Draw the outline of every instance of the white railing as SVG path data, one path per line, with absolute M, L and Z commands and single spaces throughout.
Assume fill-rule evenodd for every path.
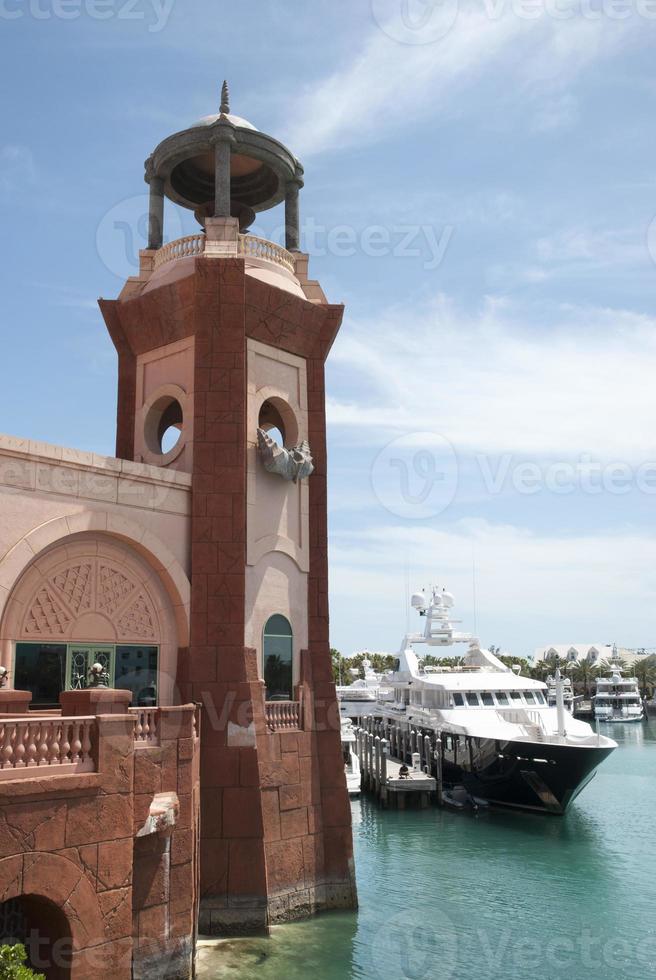
M 294 259 L 291 253 L 281 246 L 265 239 L 249 235 L 239 235 L 239 254 L 248 257 L 263 260 L 281 266 L 293 274 L 295 270 Z
M 91 737 L 96 721 L 95 717 L 77 717 L 67 718 L 42 716 L 36 719 L 26 718 L 0 720 L 0 780 L 37 776 L 47 771 L 49 775 L 96 771 L 96 764 L 91 754 Z
M 239 235 L 238 244 L 238 255 L 245 257 L 267 262 L 282 267 L 294 275 L 295 267 L 293 255 L 283 247 L 273 242 L 252 235 Z M 206 235 L 202 232 L 175 240 L 161 247 L 154 255 L 153 267 L 155 271 L 166 263 L 175 259 L 205 254 Z
M 203 254 L 205 249 L 205 234 L 201 232 L 196 234 L 184 237 L 173 241 L 161 247 L 155 254 L 153 264 L 155 270 L 170 260 Z
M 298 701 L 274 701 L 265 703 L 266 719 L 267 725 L 270 730 L 274 732 L 289 731 L 296 731 L 301 730 L 301 703 Z
M 136 748 L 159 745 L 159 711 L 157 707 L 128 708 L 129 713 L 135 717 L 135 726 L 134 735 Z

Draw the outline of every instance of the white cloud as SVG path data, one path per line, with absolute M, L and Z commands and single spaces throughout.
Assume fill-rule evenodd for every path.
M 464 631 L 474 631 L 472 564 L 475 558 L 478 631 L 483 642 L 509 645 L 518 656 L 530 652 L 541 643 L 587 642 L 593 637 L 639 646 L 654 641 L 651 611 L 656 597 L 656 535 L 626 530 L 617 532 L 600 530 L 589 535 L 577 534 L 569 537 L 536 533 L 509 525 L 495 525 L 479 520 L 458 522 L 438 528 L 422 526 L 376 527 L 333 534 L 331 549 L 331 589 L 333 621 L 340 624 L 334 640 L 340 643 L 342 631 L 353 646 L 397 650 L 406 627 L 405 567 L 408 563 L 410 591 L 432 584 L 446 585 L 456 595 L 456 613 L 462 614 Z M 421 630 L 419 619 L 409 619 L 410 630 Z M 377 611 L 373 621 L 365 613 L 370 606 Z M 359 609 L 363 614 L 361 624 L 353 613 Z
M 554 306 L 546 310 L 531 309 L 489 298 L 477 315 L 466 314 L 443 296 L 418 308 L 399 307 L 365 321 L 351 322 L 343 329 L 330 356 L 336 383 L 328 404 L 329 422 L 346 442 L 380 445 L 402 433 L 430 430 L 444 435 L 459 452 L 524 453 L 532 457 L 570 458 L 587 452 L 601 459 L 639 463 L 655 457 L 654 419 L 656 415 L 656 391 L 653 380 L 656 363 L 656 319 L 623 310 Z
M 549 16 L 542 8 L 535 19 L 518 16 L 509 3 L 461 5 L 455 24 L 446 36 L 431 44 L 401 44 L 376 26 L 368 33 L 357 55 L 331 75 L 308 87 L 301 95 L 286 138 L 303 155 L 378 140 L 416 120 L 425 120 L 432 109 L 455 116 L 471 110 L 477 104 L 464 97 L 467 85 L 488 74 L 507 99 L 525 101 L 531 113 L 537 100 L 537 128 L 560 125 L 571 119 L 576 107 L 571 97 L 560 95 L 570 81 L 590 64 L 616 50 L 629 36 L 640 36 L 638 18 L 620 22 L 608 18 L 561 20 Z M 478 87 L 477 102 L 485 99 L 486 92 Z M 551 109 L 538 105 L 545 96 Z

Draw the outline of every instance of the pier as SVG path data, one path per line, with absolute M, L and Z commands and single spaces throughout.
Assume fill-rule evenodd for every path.
M 430 800 L 442 803 L 441 756 L 441 743 L 439 739 L 413 730 L 404 729 L 387 721 L 379 721 L 370 716 L 360 720 L 363 727 L 356 727 L 356 751 L 360 764 L 362 780 L 362 790 L 370 792 L 385 806 L 392 806 L 402 809 L 410 802 L 422 808 L 428 807 Z

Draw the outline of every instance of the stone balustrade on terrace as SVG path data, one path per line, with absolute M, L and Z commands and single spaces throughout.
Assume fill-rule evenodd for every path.
M 64 717 L 60 708 L 47 711 L 31 711 L 17 715 L 0 715 L 0 781 L 93 773 L 97 773 L 102 733 L 96 715 Z M 128 708 L 128 715 L 133 725 L 134 750 L 160 747 L 161 709 L 154 707 Z M 198 742 L 200 709 L 197 705 L 194 710 L 191 735 L 194 745 Z M 164 714 L 177 713 L 182 709 L 164 709 Z
M 291 701 L 269 701 L 265 702 L 265 710 L 267 726 L 271 732 L 296 731 L 302 730 L 302 706 L 300 701 Z
M 238 237 L 236 252 L 239 256 L 280 267 L 293 275 L 295 271 L 295 260 L 293 255 L 285 248 L 271 241 L 254 236 L 245 234 Z M 206 252 L 206 236 L 202 233 L 197 233 L 167 243 L 155 252 L 153 260 L 153 269 L 157 270 L 164 264 L 179 258 L 202 255 Z

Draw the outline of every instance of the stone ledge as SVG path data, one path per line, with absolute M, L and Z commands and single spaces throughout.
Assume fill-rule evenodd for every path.
M 78 450 L 0 433 L 0 455 L 52 463 L 59 463 L 88 471 L 96 470 L 105 475 L 110 472 L 115 475 L 122 474 L 156 482 L 185 487 L 191 487 L 191 474 L 143 463 L 104 456 L 91 452 Z
M 140 463 L 71 450 L 46 444 L 0 435 L 0 486 L 43 494 L 52 494 L 82 501 L 95 501 L 103 504 L 118 505 L 188 516 L 191 504 L 191 474 Z
M 102 789 L 104 778 L 103 773 L 88 773 L 67 775 L 35 774 L 33 778 L 24 777 L 13 780 L 1 781 L 0 786 L 0 805 L 12 804 L 19 797 L 23 800 L 46 795 L 57 796 L 67 799 L 75 794 L 83 795 L 91 791 L 97 792 Z

